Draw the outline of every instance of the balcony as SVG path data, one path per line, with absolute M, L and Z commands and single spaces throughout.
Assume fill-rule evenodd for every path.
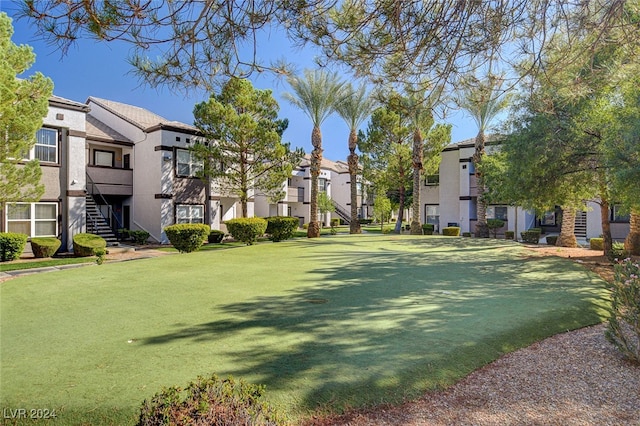
M 289 187 L 287 191 L 287 197 L 286 201 L 291 202 L 304 202 L 304 188 L 302 187 Z
M 87 191 L 92 194 L 99 191 L 103 195 L 121 195 L 128 196 L 133 195 L 133 170 L 129 169 L 116 168 L 96 166 L 87 165 L 87 174 L 89 177 L 87 184 Z

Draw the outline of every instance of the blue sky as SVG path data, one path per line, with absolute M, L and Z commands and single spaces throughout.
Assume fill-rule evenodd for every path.
M 81 40 L 69 49 L 65 57 L 52 46 L 35 38 L 33 29 L 26 19 L 13 20 L 14 32 L 13 43 L 32 45 L 37 60 L 26 75 L 39 71 L 53 80 L 55 86 L 54 91 L 55 95 L 84 103 L 89 96 L 104 98 L 145 108 L 168 119 L 193 124 L 193 105 L 208 98 L 208 93 L 194 92 L 186 96 L 182 93 L 174 93 L 165 88 L 155 89 L 144 86 L 137 77 L 130 74 L 131 67 L 126 60 L 130 47 L 123 43 L 113 42 L 109 43 Z M 271 89 L 280 105 L 280 118 L 289 118 L 289 127 L 283 135 L 283 140 L 291 143 L 292 147 L 301 147 L 308 153 L 312 148 L 310 142 L 312 126 L 307 117 L 281 97 L 282 93 L 290 90 L 286 82 L 266 74 L 250 78 L 256 88 Z M 321 127 L 323 138 L 324 157 L 333 160 L 346 160 L 347 154 L 348 127 L 341 118 L 334 115 L 328 118 Z M 299 50 L 291 48 L 283 37 L 261 40 L 261 57 L 276 59 L 284 56 L 299 69 L 313 68 L 314 50 L 310 48 Z M 452 142 L 474 137 L 477 132 L 476 125 L 470 117 L 458 112 L 449 115 L 444 122 L 453 124 Z M 16 5 L 4 0 L 0 0 L 0 9 L 13 17 Z

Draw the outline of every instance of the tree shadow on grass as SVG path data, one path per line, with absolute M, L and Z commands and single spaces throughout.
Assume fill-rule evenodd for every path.
M 524 259 L 503 251 L 513 245 L 471 246 L 434 238 L 422 254 L 418 246 L 425 241 L 406 239 L 391 242 L 374 250 L 357 249 L 358 243 L 344 240 L 350 247 L 344 253 L 335 247 L 328 253 L 305 252 L 304 247 L 317 246 L 317 242 L 303 243 L 297 253 L 299 260 L 311 255 L 319 266 L 305 274 L 306 283 L 289 291 L 286 295 L 254 297 L 249 300 L 215 308 L 224 312 L 226 319 L 179 326 L 174 332 L 146 338 L 143 343 L 157 345 L 178 341 L 196 343 L 219 342 L 218 354 L 237 360 L 232 370 L 219 373 L 252 378 L 278 393 L 288 406 L 303 410 L 327 407 L 337 410 L 348 407 L 400 401 L 424 391 L 445 386 L 505 353 L 556 333 L 601 321 L 603 282 L 578 266 L 561 259 Z

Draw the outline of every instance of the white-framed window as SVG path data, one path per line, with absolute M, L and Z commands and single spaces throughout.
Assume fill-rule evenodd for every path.
M 196 177 L 198 173 L 203 170 L 203 161 L 196 159 L 194 155 L 188 150 L 182 149 L 176 149 L 176 175 L 183 177 Z
M 425 186 L 435 186 L 439 185 L 439 174 L 436 174 L 432 175 L 426 175 L 425 178 L 424 182 Z
M 180 205 L 176 205 L 176 224 L 187 223 L 204 223 L 204 205 L 182 205 L 178 204 Z
M 508 216 L 508 207 L 506 206 L 488 206 L 487 209 L 486 218 L 489 219 L 499 219 L 501 220 L 506 221 Z
M 94 165 L 97 166 L 114 167 L 114 152 L 112 151 L 94 150 Z
M 323 178 L 319 178 L 318 181 L 318 190 L 321 192 L 326 192 L 327 188 L 327 179 Z
M 429 224 L 433 224 L 436 231 L 438 230 L 439 222 L 439 205 L 425 205 L 425 223 Z
M 18 203 L 6 205 L 6 228 L 8 232 L 12 232 L 25 234 L 31 237 L 56 237 L 58 233 L 57 219 L 58 215 L 58 203 L 52 203 L 43 202 L 39 203 Z
M 37 159 L 43 163 L 58 163 L 59 137 L 59 132 L 55 129 L 43 127 L 37 131 L 35 145 L 30 149 L 28 153 L 25 153 L 25 160 L 30 160 Z

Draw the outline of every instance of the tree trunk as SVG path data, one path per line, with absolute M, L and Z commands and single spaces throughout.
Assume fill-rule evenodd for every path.
M 574 233 L 575 227 L 576 210 L 572 207 L 563 207 L 561 231 L 556 244 L 557 246 L 566 247 L 577 247 L 577 241 Z
M 481 162 L 485 152 L 485 138 L 484 131 L 481 129 L 478 133 L 475 140 L 475 151 L 472 159 L 475 170 L 477 194 L 476 211 L 477 220 L 475 234 L 476 237 L 485 238 L 489 238 L 489 229 L 487 225 L 486 210 L 486 202 L 484 199 L 485 188 L 484 187 L 484 179 L 480 171 Z
M 355 129 L 351 129 L 348 145 L 350 153 L 347 160 L 348 164 L 350 179 L 350 214 L 351 218 L 350 223 L 350 234 L 361 234 L 361 228 L 358 216 L 358 207 L 357 203 L 358 199 L 357 188 L 358 158 L 358 156 L 355 152 L 357 145 L 357 134 Z
M 422 228 L 420 218 L 420 182 L 421 172 L 423 169 L 423 144 L 422 135 L 420 129 L 416 128 L 414 132 L 413 141 L 413 159 L 412 163 L 413 167 L 413 191 L 412 214 L 412 219 L 410 229 L 410 235 L 422 235 Z
M 399 235 L 402 231 L 402 225 L 404 216 L 405 202 L 405 190 L 404 186 L 398 187 L 399 193 L 399 207 L 398 216 L 395 227 L 394 232 Z
M 604 254 L 608 255 L 612 249 L 612 239 L 610 223 L 609 214 L 609 201 L 603 198 L 600 202 L 601 216 L 601 225 L 602 229 L 603 241 Z
M 636 207 L 631 209 L 630 218 L 630 231 L 625 241 L 624 245 L 625 249 L 631 254 L 636 256 L 640 255 L 640 208 Z
M 310 171 L 311 176 L 310 207 L 310 221 L 307 234 L 308 238 L 316 238 L 320 236 L 320 225 L 318 221 L 318 178 L 320 173 L 322 157 L 322 145 L 321 132 L 319 126 L 314 126 L 312 133 L 312 141 L 313 149 L 311 154 Z

